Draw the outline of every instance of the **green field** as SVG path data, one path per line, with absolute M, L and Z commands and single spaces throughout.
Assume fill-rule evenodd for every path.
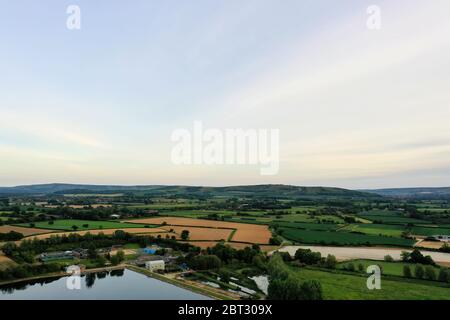
M 412 246 L 415 242 L 414 240 L 392 237 L 387 237 L 372 235 L 368 235 L 345 232 L 330 232 L 309 230 L 305 230 L 289 228 L 280 228 L 283 237 L 296 242 L 308 244 L 325 244 L 348 245 L 383 245 L 404 246 L 408 247 Z
M 364 273 L 368 266 L 373 265 L 377 265 L 381 267 L 383 275 L 387 275 L 398 276 L 403 277 L 403 267 L 406 265 L 410 266 L 411 271 L 414 275 L 414 272 L 416 265 L 414 264 L 399 262 L 390 262 L 371 260 L 367 260 L 360 259 L 356 260 L 348 261 L 337 264 L 337 269 L 343 269 L 351 263 L 353 263 L 357 271 L 357 269 L 359 264 L 362 264 L 364 268 Z M 435 271 L 437 276 L 439 273 L 440 268 L 436 267 L 433 267 Z
M 205 204 L 201 205 L 197 203 L 173 203 L 168 202 L 164 203 L 143 204 L 128 205 L 130 206 L 126 206 L 131 209 L 156 209 L 160 210 L 169 209 L 175 209 L 180 208 L 178 209 L 191 208 L 195 209 L 194 208 L 204 207 L 207 205 Z
M 106 229 L 125 228 L 135 228 L 144 227 L 144 224 L 125 223 L 110 221 L 99 221 L 67 219 L 60 220 L 54 220 L 52 226 L 48 221 L 38 222 L 34 222 L 35 228 L 49 229 L 60 230 L 73 230 L 71 226 L 77 226 L 79 230 Z M 23 223 L 21 224 L 17 224 L 17 226 L 30 227 L 30 223 Z
M 65 197 L 118 197 L 123 196 L 123 193 L 115 193 L 111 194 L 107 193 L 105 194 L 92 194 L 88 193 L 84 194 L 80 193 L 81 194 L 64 194 Z
M 163 211 L 159 213 L 162 215 L 173 216 L 185 217 L 196 218 L 201 217 L 205 217 L 209 215 L 216 214 L 222 216 L 231 216 L 236 214 L 236 211 L 226 210 L 171 210 L 167 211 Z
M 365 211 L 360 213 L 357 215 L 370 216 L 374 216 L 372 217 L 381 216 L 398 216 L 401 214 L 397 211 L 387 210 L 379 210 L 373 209 L 375 210 Z
M 12 220 L 18 219 L 16 218 L 7 217 L 3 216 L 0 216 L 0 221 L 7 221 L 11 219 Z
M 337 229 L 343 225 L 336 224 L 320 223 L 309 223 L 289 222 L 285 221 L 281 220 L 282 221 L 274 221 L 270 224 L 273 226 L 301 229 L 309 230 L 326 231 L 333 231 Z
M 359 213 L 358 216 L 365 219 L 382 223 L 395 224 L 409 224 L 407 223 L 416 224 L 430 224 L 431 222 L 425 220 L 421 220 L 413 218 L 406 217 L 400 215 L 395 212 L 391 212 L 389 215 L 389 211 L 370 211 L 368 212 Z
M 292 222 L 313 222 L 316 220 L 309 215 L 305 214 L 289 214 L 287 215 L 283 215 L 281 219 L 280 220 Z M 274 216 L 273 219 L 275 218 Z
M 322 208 L 324 208 L 324 206 L 295 206 L 287 210 L 290 212 L 295 213 L 299 213 L 314 212 Z
M 367 278 L 367 274 L 356 275 L 301 268 L 291 268 L 295 272 L 295 276 L 302 280 L 316 280 L 320 282 L 323 290 L 324 298 L 328 300 L 408 300 L 416 299 L 423 300 L 429 300 L 433 299 L 440 300 L 446 300 L 450 299 L 450 286 L 445 284 L 441 284 L 437 282 L 409 280 L 399 281 L 382 276 L 381 285 L 381 290 L 369 290 L 366 284 Z
M 450 235 L 450 228 L 434 227 L 421 227 L 415 226 L 411 228 L 411 230 L 412 234 L 417 235 L 429 236 L 434 235 Z
M 273 220 L 273 218 L 267 217 L 262 217 L 234 216 L 227 216 L 223 218 L 227 221 L 242 223 L 262 224 L 270 224 Z
M 407 230 L 404 226 L 398 225 L 375 224 L 351 224 L 340 230 L 343 231 L 348 231 L 348 232 L 352 231 L 361 232 L 366 234 L 375 235 L 391 236 L 396 237 L 400 237 L 403 231 Z

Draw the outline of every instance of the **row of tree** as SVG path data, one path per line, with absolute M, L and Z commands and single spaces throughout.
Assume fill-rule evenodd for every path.
M 413 274 L 410 266 L 406 264 L 403 268 L 403 275 L 408 278 L 426 279 L 428 280 L 444 282 L 450 283 L 450 271 L 445 268 L 440 267 L 438 275 L 436 275 L 435 268 L 429 265 L 428 266 L 416 265 L 414 270 L 414 274 Z
M 11 231 L 7 233 L 0 233 L 0 242 L 11 241 L 16 241 L 20 240 L 24 237 L 21 233 L 13 231 Z

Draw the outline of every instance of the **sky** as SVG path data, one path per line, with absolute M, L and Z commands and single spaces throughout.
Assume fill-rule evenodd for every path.
M 0 0 L 0 186 L 56 182 L 102 184 L 240 185 L 270 183 L 331 186 L 355 189 L 393 187 L 450 186 L 450 18 L 449 0 L 347 1 L 319 0 L 145 0 L 124 1 L 112 0 L 76 0 L 68 1 Z M 192 130 L 194 121 L 201 121 L 204 127 L 220 130 L 234 129 L 279 130 L 279 171 L 273 175 L 260 175 L 259 165 L 200 165 L 192 164 L 176 165 L 170 157 L 174 146 L 171 136 L 176 129 Z M 80 30 L 68 30 L 66 23 L 70 15 L 66 11 L 69 5 L 80 6 Z M 367 28 L 367 8 L 375 4 L 380 10 L 380 29 Z

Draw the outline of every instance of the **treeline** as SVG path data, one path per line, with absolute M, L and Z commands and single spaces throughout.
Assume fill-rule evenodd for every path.
M 52 251 L 64 251 L 79 248 L 95 250 L 101 248 L 110 247 L 114 245 L 122 245 L 128 243 L 138 243 L 142 248 L 154 243 L 173 248 L 175 250 L 186 252 L 199 252 L 200 249 L 193 246 L 187 243 L 180 243 L 171 239 L 166 239 L 149 236 L 142 236 L 130 234 L 118 229 L 112 236 L 101 233 L 95 235 L 88 232 L 87 234 L 81 235 L 74 233 L 60 236 L 58 235 L 43 239 L 24 240 L 18 245 L 12 242 L 6 243 L 2 249 L 5 255 L 20 263 L 30 263 L 34 262 L 34 257 L 40 253 Z
M 0 233 L 0 242 L 11 241 L 16 241 L 20 240 L 24 237 L 22 233 L 17 232 L 13 231 L 11 231 L 7 233 Z
M 76 209 L 66 206 L 61 207 L 57 208 L 44 209 L 48 216 L 45 220 L 51 220 L 55 217 L 69 219 L 92 220 L 96 221 L 101 220 L 108 220 L 112 214 L 119 214 L 123 217 L 130 218 L 135 218 L 151 216 L 146 209 L 140 208 L 133 208 L 113 206 L 109 207 L 100 207 L 94 208 L 89 206 L 85 208 L 81 209 Z
M 36 265 L 26 264 L 14 266 L 0 271 L 0 281 L 6 281 L 25 278 L 30 277 L 37 276 L 42 274 L 51 273 L 62 271 L 60 264 L 50 263 L 48 264 L 44 264 Z
M 403 268 L 403 273 L 404 277 L 410 278 L 423 279 L 434 281 L 438 281 L 448 283 L 450 283 L 450 270 L 445 268 L 441 267 L 438 274 L 436 274 L 435 268 L 429 265 L 428 266 L 416 265 L 414 269 L 414 273 L 409 265 L 405 265 Z
M 41 221 L 51 221 L 57 219 L 74 219 L 98 221 L 103 220 L 109 220 L 112 214 L 119 214 L 123 218 L 134 218 L 149 217 L 154 216 L 145 209 L 141 208 L 133 208 L 113 206 L 109 207 L 99 207 L 95 208 L 88 206 L 81 209 L 75 209 L 68 206 L 63 206 L 55 208 L 47 208 L 41 207 L 35 208 L 31 207 L 25 208 L 17 206 L 13 206 L 4 211 L 11 211 L 3 216 L 8 217 L 15 223 L 29 223 Z M 37 214 L 30 212 L 34 210 L 37 211 Z M 2 221 L 0 221 L 1 226 Z

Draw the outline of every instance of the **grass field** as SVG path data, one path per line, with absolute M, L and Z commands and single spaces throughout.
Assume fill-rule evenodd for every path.
M 403 276 L 403 267 L 406 265 L 410 266 L 410 268 L 413 274 L 416 266 L 415 264 L 412 264 L 400 262 L 390 262 L 371 260 L 365 260 L 360 259 L 339 263 L 337 266 L 338 269 L 342 269 L 351 263 L 355 264 L 354 265 L 357 269 L 359 264 L 362 264 L 364 268 L 364 273 L 368 266 L 373 265 L 379 265 L 382 270 L 382 274 L 384 275 Z M 438 275 L 440 268 L 437 267 L 433 267 L 437 275 Z
M 231 216 L 237 213 L 235 211 L 225 210 L 172 210 L 169 211 L 163 211 L 162 214 L 169 216 L 189 217 L 192 218 L 204 217 L 213 214 L 215 214 L 223 216 Z
M 409 224 L 407 223 L 416 224 L 430 224 L 431 222 L 425 220 L 421 220 L 413 218 L 402 216 L 399 212 L 395 211 L 383 210 L 372 210 L 369 211 L 358 213 L 358 216 L 364 219 L 370 220 L 371 221 L 375 221 L 383 223 L 394 224 Z
M 87 193 L 85 194 L 64 194 L 65 197 L 102 197 L 118 197 L 123 196 L 123 193 L 99 194 L 93 194 Z
M 420 283 L 413 280 L 398 281 L 382 277 L 381 286 L 381 290 L 369 290 L 366 285 L 367 275 L 355 275 L 317 270 L 293 268 L 296 277 L 302 280 L 316 280 L 321 283 L 325 299 L 346 300 L 414 300 L 412 299 L 427 300 L 435 299 L 438 300 L 450 300 L 450 287 L 445 287 L 437 282 L 420 281 Z
M 285 227 L 301 229 L 309 230 L 326 231 L 333 231 L 337 229 L 343 225 L 337 224 L 330 224 L 320 223 L 322 224 L 314 223 L 301 223 L 297 222 L 279 221 L 274 221 L 270 224 L 273 226 Z
M 317 219 L 322 220 L 332 221 L 335 225 L 340 224 L 345 222 L 339 217 L 334 216 L 330 215 L 322 215 L 315 217 L 303 213 L 299 214 L 295 213 L 291 214 L 279 215 L 270 215 L 256 214 L 250 213 L 250 216 L 226 216 L 225 218 L 228 220 L 250 222 L 262 224 L 282 223 L 287 226 L 293 226 L 293 224 L 302 223 L 308 223 L 312 225 L 318 225 L 317 229 L 318 228 L 323 229 L 319 226 L 323 224 L 317 223 Z
M 407 217 L 397 216 L 368 216 L 360 215 L 360 217 L 370 220 L 374 222 L 374 221 L 382 223 L 393 224 L 431 224 L 431 222 Z
M 403 231 L 407 230 L 404 226 L 400 225 L 373 224 L 351 224 L 340 230 L 343 231 L 352 231 L 361 232 L 366 234 L 387 236 L 400 237 Z
M 380 216 L 398 216 L 400 213 L 398 211 L 386 210 L 379 210 L 373 209 L 375 210 L 365 211 L 360 213 L 357 215 L 370 216 L 375 216 L 373 217 Z
M 137 209 L 135 208 L 142 209 L 174 209 L 181 208 L 179 209 L 187 208 L 191 208 L 189 207 L 196 208 L 201 207 L 207 205 L 200 205 L 196 203 L 172 203 L 166 202 L 168 203 L 161 203 L 145 204 L 141 204 L 131 205 L 127 207 L 131 209 Z
M 412 246 L 415 242 L 414 240 L 392 237 L 387 237 L 372 235 L 368 235 L 345 232 L 330 232 L 309 230 L 305 230 L 289 228 L 279 228 L 282 232 L 282 236 L 289 240 L 307 244 L 326 244 L 349 245 L 384 245 L 403 246 L 408 247 Z
M 315 219 L 310 216 L 306 214 L 290 214 L 288 215 L 283 215 L 281 219 L 280 220 L 291 222 L 315 222 Z M 273 216 L 272 220 L 274 218 Z
M 263 216 L 258 217 L 248 216 L 226 216 L 225 219 L 226 221 L 230 221 L 246 223 L 263 224 L 270 224 L 273 220 L 274 222 L 274 218 Z
M 18 218 L 14 218 L 8 217 L 0 216 L 0 221 L 7 221 L 12 220 L 12 221 L 17 219 Z
M 76 226 L 79 228 L 76 230 L 89 230 L 98 229 L 131 228 L 135 228 L 144 227 L 145 224 L 140 225 L 131 223 L 125 223 L 110 221 L 97 221 L 85 220 L 65 219 L 60 220 L 54 220 L 52 225 L 48 221 L 38 222 L 34 222 L 35 228 L 47 229 L 56 230 L 73 230 L 71 226 Z M 17 226 L 28 227 L 31 225 L 28 223 L 21 224 Z
M 434 235 L 450 235 L 450 228 L 434 227 L 429 227 L 431 228 L 425 227 L 420 227 L 414 226 L 416 227 L 412 227 L 411 230 L 412 234 L 417 235 L 429 236 Z

